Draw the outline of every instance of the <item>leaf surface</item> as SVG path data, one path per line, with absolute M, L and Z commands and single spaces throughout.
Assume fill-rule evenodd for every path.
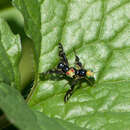
M 25 19 L 25 29 L 26 31 L 34 41 L 36 59 L 37 68 L 38 72 L 45 72 L 49 69 L 55 68 L 59 61 L 58 52 L 58 43 L 60 42 L 63 44 L 65 52 L 69 60 L 70 66 L 74 66 L 74 54 L 73 49 L 75 49 L 78 56 L 86 69 L 92 69 L 95 73 L 95 77 L 96 81 L 94 87 L 89 87 L 86 83 L 82 83 L 79 89 L 76 90 L 68 102 L 65 105 L 63 100 L 65 93 L 69 88 L 70 86 L 63 87 L 68 82 L 65 80 L 60 80 L 54 81 L 49 79 L 46 81 L 39 81 L 30 98 L 29 103 L 32 108 L 46 114 L 50 117 L 54 117 L 72 122 L 82 127 L 85 127 L 91 129 L 125 129 L 129 128 L 130 106 L 130 69 L 130 23 L 129 25 L 130 17 L 130 4 L 129 0 L 100 0 L 96 1 L 92 0 L 53 0 L 35 1 L 30 0 L 26 1 L 18 0 L 14 0 L 15 6 L 20 9 Z
M 4 82 L 10 85 L 13 84 L 16 88 L 20 88 L 20 78 L 18 69 L 19 67 L 19 62 L 21 55 L 21 48 L 20 39 L 19 35 L 14 35 L 11 31 L 9 27 L 5 21 L 1 18 L 0 19 L 0 82 Z
M 37 121 L 35 116 L 33 112 L 30 110 L 22 97 L 18 91 L 8 85 L 4 83 L 0 83 L 0 107 L 5 113 L 8 118 L 11 122 L 12 123 L 22 130 L 35 130 L 39 129 L 40 130 L 40 128 L 37 123 L 36 121 Z
M 11 87 L 8 85 L 4 83 L 0 83 L 0 108 L 3 110 L 10 121 L 12 123 L 16 126 L 21 130 L 55 130 L 53 129 L 60 130 L 71 130 L 78 130 L 78 127 L 76 127 L 70 123 L 68 123 L 54 119 L 51 119 L 47 117 L 39 112 L 34 112 L 29 108 L 20 94 L 15 88 Z M 64 124 L 64 128 L 63 125 L 60 124 Z
M 53 129 L 62 130 L 60 129 L 64 130 L 64 129 L 68 130 L 72 129 L 71 130 L 79 129 L 79 127 L 77 127 L 70 123 L 64 121 L 53 119 L 51 119 L 42 114 L 38 112 L 34 112 L 29 108 L 21 95 L 14 87 L 19 87 L 17 86 L 19 83 L 19 76 L 18 65 L 21 52 L 20 44 L 20 40 L 18 35 L 14 35 L 11 31 L 6 22 L 2 19 L 0 19 L 0 45 L 1 43 L 0 50 L 0 98 L 0 109 L 4 112 L 6 116 L 12 124 L 13 124 L 18 128 L 21 130 L 55 130 Z M 0 129 L 4 127 L 5 126 L 1 126 L 2 124 L 2 122 L 0 122 Z M 65 124 L 63 125 L 60 124 Z

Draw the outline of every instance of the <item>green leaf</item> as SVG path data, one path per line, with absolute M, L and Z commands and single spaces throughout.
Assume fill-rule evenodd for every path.
M 13 4 L 16 5 L 20 5 L 18 6 L 17 6 L 20 11 L 21 9 L 21 11 L 24 15 L 25 26 L 25 30 L 29 38 L 30 36 L 31 40 L 33 37 L 33 40 L 34 44 L 33 44 L 35 52 L 34 50 L 35 67 L 35 70 L 37 74 L 38 65 L 40 64 L 38 64 L 40 53 L 41 46 L 40 43 L 41 39 L 40 26 L 41 28 L 40 24 L 41 26 L 40 17 L 40 13 L 39 15 L 40 8 L 39 3 L 41 1 L 26 0 L 28 1 L 19 0 L 17 1 L 13 0 Z
M 24 100 L 20 94 L 15 88 L 11 87 L 8 85 L 4 83 L 0 83 L 0 107 L 5 113 L 7 117 L 8 117 L 11 122 L 12 123 L 16 125 L 16 126 L 22 130 L 35 130 L 39 129 L 40 130 L 39 126 L 38 126 L 36 118 L 34 114 L 28 107 Z
M 5 9 L 1 11 L 0 12 L 0 17 L 1 17 L 5 20 L 6 20 L 11 29 L 14 34 L 19 34 L 21 38 L 22 43 L 23 41 L 24 40 L 26 36 L 25 37 L 24 27 L 23 29 L 24 25 L 24 20 L 20 12 L 14 7 L 10 7 L 10 8 Z
M 71 130 L 79 129 L 79 127 L 75 127 L 73 124 L 64 122 L 64 121 L 53 119 L 51 119 L 47 117 L 43 114 L 42 113 L 34 112 L 29 108 L 23 98 L 20 94 L 13 86 L 19 85 L 18 66 L 21 50 L 20 45 L 20 41 L 19 36 L 15 36 L 11 31 L 6 22 L 2 19 L 0 19 L 0 45 L 1 43 L 0 50 L 0 97 L 0 107 L 6 115 L 6 116 L 10 121 L 12 123 L 21 130 L 55 130 L 53 129 L 60 130 L 64 130 L 64 129 L 68 130 L 72 129 Z M 1 126 L 1 121 L 0 123 L 0 128 Z M 64 126 L 62 125 L 60 124 L 64 124 Z
M 20 78 L 18 68 L 19 62 L 21 55 L 21 50 L 20 39 L 19 35 L 14 35 L 11 31 L 9 27 L 6 22 L 2 19 L 0 17 L 0 81 L 3 82 L 4 82 L 10 85 L 11 84 L 12 84 L 17 88 L 21 87 L 20 86 Z
M 36 112 L 34 111 L 37 117 L 38 124 L 40 125 L 43 130 L 86 130 L 88 129 L 78 127 L 71 123 L 69 123 L 65 121 L 53 118 L 52 119 L 42 114 L 40 113 L 42 112 Z
M 66 123 L 66 122 L 54 119 L 51 119 L 47 117 L 39 112 L 34 112 L 31 110 L 29 108 L 20 94 L 15 88 L 11 87 L 8 85 L 4 83 L 0 83 L 0 107 L 5 113 L 9 120 L 21 130 L 65 130 L 78 130 L 79 128 L 74 126 L 74 125 L 70 123 Z M 64 128 L 62 125 L 60 124 L 64 124 Z
M 129 0 L 101 0 L 97 1 L 91 0 L 53 0 L 36 1 L 30 0 L 13 0 L 15 5 L 23 14 L 25 21 L 25 29 L 28 35 L 33 38 L 36 58 L 36 72 L 44 72 L 55 67 L 59 63 L 58 50 L 58 42 L 62 43 L 70 63 L 73 67 L 74 61 L 74 57 L 73 48 L 74 48 L 81 61 L 86 69 L 91 68 L 95 73 L 95 77 L 96 81 L 94 87 L 89 87 L 86 83 L 82 83 L 80 89 L 76 90 L 68 102 L 65 104 L 63 100 L 65 93 L 69 88 L 71 86 L 64 87 L 67 82 L 66 80 L 61 80 L 53 81 L 48 79 L 48 81 L 39 81 L 36 87 L 32 92 L 29 101 L 30 106 L 35 110 L 37 110 L 46 114 L 50 117 L 54 117 L 72 122 L 82 127 L 85 127 L 89 129 L 111 129 L 126 129 L 130 127 L 130 93 L 130 59 L 130 23 L 129 25 L 130 17 L 130 4 Z
M 7 8 L 9 8 L 11 4 L 9 0 L 1 0 L 0 3 L 0 10 Z

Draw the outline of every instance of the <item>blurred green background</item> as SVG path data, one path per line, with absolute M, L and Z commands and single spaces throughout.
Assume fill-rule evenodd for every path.
M 20 63 L 19 67 L 21 78 L 21 85 L 22 90 L 28 86 L 29 86 L 33 79 L 34 74 L 33 69 L 33 55 L 32 42 L 26 35 L 24 31 L 24 21 L 23 17 L 19 11 L 14 7 L 12 6 L 11 1 L 12 0 L 0 0 L 0 17 L 4 18 L 7 22 L 9 25 L 11 29 L 14 34 L 19 34 L 21 38 L 22 54 Z

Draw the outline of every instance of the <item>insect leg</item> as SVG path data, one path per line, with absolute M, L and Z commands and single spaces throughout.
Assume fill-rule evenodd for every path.
M 61 43 L 59 43 L 59 55 L 61 58 L 62 63 L 63 61 L 68 67 L 68 61 L 65 53 L 63 47 Z
M 51 74 L 57 74 L 62 75 L 63 73 L 63 72 L 56 69 L 52 69 L 54 70 L 49 70 L 46 72 L 45 73 L 43 72 L 39 74 L 39 78 L 42 80 L 46 78 L 46 75 Z
M 75 59 L 75 64 L 77 69 L 81 69 L 82 67 L 82 63 L 81 63 L 79 58 L 76 54 L 75 50 L 74 49 Z
M 45 72 L 40 73 L 40 77 L 44 76 L 42 75 L 53 74 L 63 74 L 63 72 L 56 69 L 51 69 L 53 70 L 48 70 L 48 71 L 44 73 Z
M 51 69 L 53 70 L 49 70 L 45 73 L 48 74 L 63 74 L 63 72 L 56 69 Z
M 95 81 L 95 79 L 94 78 L 88 79 L 90 78 L 86 78 L 87 81 L 90 86 L 93 86 Z
M 66 93 L 64 97 L 64 102 L 66 103 L 69 99 L 73 93 L 74 88 L 77 82 L 75 79 L 72 83 L 71 87 Z

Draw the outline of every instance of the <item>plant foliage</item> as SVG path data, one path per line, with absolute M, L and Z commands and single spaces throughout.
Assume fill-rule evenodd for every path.
M 25 30 L 27 34 L 33 41 L 35 60 L 35 84 L 28 99 L 28 103 L 34 112 L 38 111 L 52 118 L 57 118 L 69 121 L 81 127 L 85 127 L 89 129 L 105 129 L 109 130 L 116 129 L 125 129 L 130 128 L 130 93 L 130 37 L 130 23 L 129 25 L 130 17 L 130 4 L 129 0 L 100 0 L 96 1 L 92 0 L 43 0 L 39 1 L 29 0 L 13 0 L 13 5 L 19 9 L 23 15 L 25 23 Z M 44 81 L 38 80 L 39 73 L 44 72 L 55 67 L 59 63 L 58 50 L 58 44 L 60 41 L 63 45 L 71 66 L 74 64 L 74 54 L 73 49 L 75 49 L 78 56 L 86 69 L 91 68 L 95 73 L 95 77 L 96 81 L 94 87 L 89 87 L 87 83 L 82 83 L 79 89 L 76 90 L 68 102 L 65 104 L 63 100 L 66 91 L 69 89 L 69 85 L 65 87 L 63 86 L 68 82 L 65 80 L 53 80 L 49 79 Z M 5 75 L 9 74 L 7 80 L 2 76 L 0 77 L 2 82 L 7 84 L 12 83 L 18 87 L 18 78 L 17 73 L 11 73 L 16 72 L 13 65 L 12 70 L 10 66 L 8 73 L 6 72 Z M 11 56 L 10 60 L 5 59 L 1 61 L 8 63 L 5 69 L 14 63 Z M 47 121 L 47 120 L 43 119 L 37 122 Z M 42 115 L 36 114 L 38 118 Z M 0 56 L 5 54 L 5 50 Z M 65 127 L 63 123 L 61 127 Z M 40 128 L 42 123 L 39 124 Z M 48 128 L 49 126 L 49 121 L 48 122 Z

